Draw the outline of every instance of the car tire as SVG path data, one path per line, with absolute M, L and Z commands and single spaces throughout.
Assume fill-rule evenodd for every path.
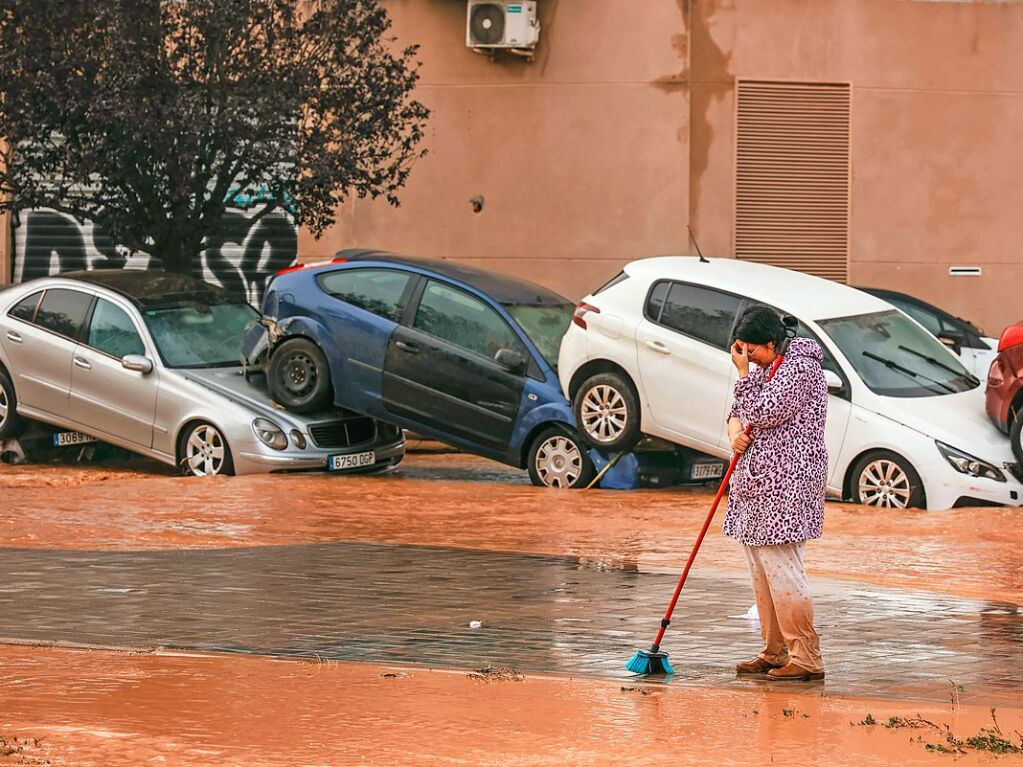
M 527 467 L 530 479 L 536 486 L 560 489 L 585 488 L 592 480 L 596 472 L 593 464 L 587 454 L 587 447 L 582 439 L 565 428 L 551 427 L 541 432 L 531 443 L 527 457 Z
M 1023 467 L 1023 410 L 1017 414 L 1010 430 L 1010 437 L 1013 453 L 1018 463 Z
M 210 476 L 234 474 L 233 460 L 230 448 L 225 438 L 218 428 L 207 422 L 197 422 L 192 424 L 182 432 L 179 442 L 178 461 L 180 469 L 185 476 Z
M 851 500 L 856 503 L 883 508 L 926 508 L 926 502 L 923 485 L 919 475 L 907 460 L 894 452 L 881 450 L 865 454 L 855 463 L 850 474 Z
M 293 338 L 284 342 L 273 351 L 268 366 L 267 383 L 272 399 L 288 410 L 297 413 L 311 413 L 329 406 L 334 399 L 328 364 L 325 356 L 316 344 L 306 338 Z
M 0 370 L 0 440 L 16 437 L 22 432 L 27 424 L 26 420 L 16 412 L 17 400 L 13 384 L 7 374 Z
M 625 376 L 616 372 L 607 372 L 592 376 L 583 382 L 573 398 L 573 412 L 582 438 L 591 446 L 607 452 L 619 452 L 631 449 L 641 439 L 639 401 L 632 384 Z

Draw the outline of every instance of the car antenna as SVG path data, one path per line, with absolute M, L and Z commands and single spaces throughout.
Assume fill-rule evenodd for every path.
M 710 263 L 709 259 L 703 256 L 702 252 L 699 247 L 698 243 L 692 231 L 691 227 L 687 223 L 687 230 L 692 241 L 696 249 L 699 256 L 699 261 L 702 263 Z

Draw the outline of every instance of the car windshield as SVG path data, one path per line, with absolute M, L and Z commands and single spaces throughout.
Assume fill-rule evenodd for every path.
M 505 308 L 524 331 L 549 365 L 556 371 L 561 341 L 569 326 L 575 307 L 572 303 L 549 305 L 506 304 Z
M 170 307 L 153 309 L 143 312 L 145 321 L 153 337 L 164 364 L 171 368 L 204 368 L 240 365 L 242 336 L 246 325 L 260 315 L 246 303 L 201 304 L 184 303 Z
M 863 315 L 819 321 L 819 325 L 838 346 L 867 386 L 877 394 L 895 397 L 922 397 L 966 391 L 974 388 L 980 383 L 935 338 L 898 311 L 885 311 Z

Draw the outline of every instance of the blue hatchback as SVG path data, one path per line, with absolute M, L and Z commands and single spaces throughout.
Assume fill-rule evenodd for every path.
M 588 483 L 595 471 L 575 427 L 570 404 L 563 395 L 555 368 L 561 339 L 572 319 L 574 304 L 540 285 L 446 261 L 405 257 L 378 251 L 345 250 L 330 262 L 283 269 L 271 282 L 264 297 L 262 327 L 247 339 L 245 352 L 250 361 L 264 363 L 271 395 L 278 403 L 295 412 L 313 411 L 332 401 L 335 405 L 397 424 L 408 429 L 513 466 L 527 468 L 534 484 L 569 488 Z M 266 349 L 266 358 L 254 359 L 259 348 Z

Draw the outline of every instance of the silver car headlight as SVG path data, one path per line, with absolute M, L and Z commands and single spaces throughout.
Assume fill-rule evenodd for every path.
M 936 445 L 943 456 L 956 471 L 970 476 L 987 478 L 1000 482 L 1006 482 L 1007 480 L 1003 472 L 993 465 L 936 440 Z
M 307 442 L 304 435 L 298 429 L 292 429 L 290 433 L 291 443 L 297 448 L 301 450 L 306 448 Z
M 287 436 L 279 426 L 266 418 L 259 417 L 253 420 L 252 425 L 253 430 L 259 440 L 270 448 L 277 450 L 283 450 L 287 448 L 288 444 Z

